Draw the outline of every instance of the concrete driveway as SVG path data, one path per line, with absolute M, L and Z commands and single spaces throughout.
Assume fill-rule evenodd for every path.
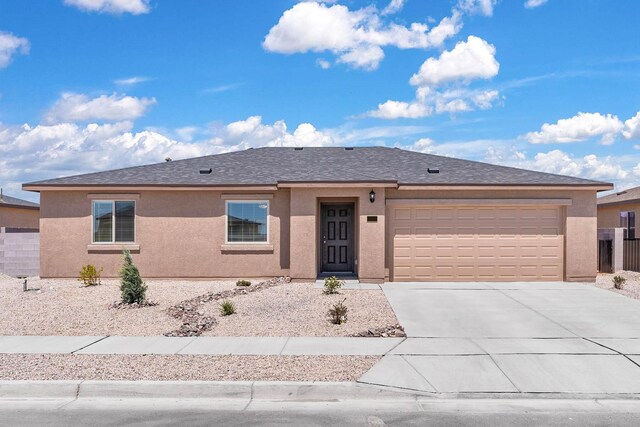
M 640 302 L 626 297 L 585 284 L 567 283 L 386 283 L 383 289 L 400 322 L 405 328 L 408 338 L 384 356 L 382 360 L 361 378 L 361 382 L 437 393 L 469 393 L 480 392 L 505 393 L 640 394 Z

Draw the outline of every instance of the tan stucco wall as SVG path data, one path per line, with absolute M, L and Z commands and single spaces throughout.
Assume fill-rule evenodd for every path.
M 220 191 L 141 191 L 136 207 L 136 240 L 141 250 L 133 252 L 135 261 L 144 277 L 226 277 L 230 278 L 263 277 L 290 274 L 293 279 L 316 279 L 319 269 L 320 203 L 325 202 L 353 202 L 356 210 L 356 269 L 361 281 L 383 281 L 392 267 L 391 240 L 386 234 L 386 199 L 440 198 L 483 199 L 510 198 L 571 199 L 571 205 L 564 207 L 565 261 L 565 280 L 595 280 L 597 265 L 596 190 L 446 190 L 434 191 L 400 190 L 376 187 L 376 202 L 369 203 L 370 187 L 350 188 L 305 187 L 270 191 L 269 241 L 274 250 L 266 252 L 227 252 L 222 250 L 225 237 L 225 204 Z M 91 243 L 91 202 L 86 191 L 50 191 L 41 193 L 41 276 L 46 277 L 75 277 L 81 266 L 90 263 L 105 269 L 104 277 L 116 276 L 121 263 L 121 251 L 101 252 L 90 251 L 87 246 Z M 378 222 L 366 222 L 367 215 L 377 215 Z
M 40 213 L 38 209 L 24 209 L 4 206 L 0 205 L 0 227 L 21 228 L 39 229 L 39 221 Z
M 182 277 L 186 278 L 215 277 L 243 278 L 285 275 L 289 273 L 289 257 L 288 246 L 279 243 L 289 241 L 289 190 L 275 191 L 269 207 L 269 243 L 274 246 L 270 252 L 230 252 L 221 250 L 225 240 L 225 201 L 221 197 L 221 192 L 207 191 L 142 191 L 136 205 L 136 241 L 140 246 L 139 251 L 132 251 L 134 261 L 144 277 Z M 91 201 L 87 196 L 87 192 L 72 191 L 68 192 L 42 192 L 41 197 L 41 277 L 76 277 L 82 265 L 90 263 L 104 268 L 103 277 L 116 276 L 121 264 L 121 251 L 100 252 L 90 251 L 87 246 L 91 243 Z
M 545 199 L 571 199 L 573 204 L 565 207 L 565 219 L 564 223 L 565 241 L 565 281 L 594 281 L 597 269 L 597 225 L 596 190 L 476 190 L 454 191 L 431 191 L 393 190 L 387 189 L 387 199 L 410 199 L 414 198 L 449 199 L 457 198 L 466 199 L 510 199 L 536 198 Z M 387 255 L 386 264 L 390 269 L 392 261 L 390 246 L 387 244 Z
M 636 217 L 636 221 L 640 221 L 640 203 L 631 203 L 612 206 L 604 206 L 598 207 L 598 228 L 611 228 L 620 227 L 620 212 L 628 212 L 630 211 L 635 212 Z
M 382 282 L 385 276 L 384 265 L 385 231 L 385 188 L 375 188 L 376 200 L 373 204 L 369 200 L 369 193 L 373 188 L 291 188 L 291 277 L 298 279 L 316 279 L 318 272 L 319 232 L 320 202 L 354 202 L 356 213 L 355 223 L 356 227 L 356 269 L 360 280 Z M 367 222 L 367 215 L 374 215 L 379 216 L 377 222 Z

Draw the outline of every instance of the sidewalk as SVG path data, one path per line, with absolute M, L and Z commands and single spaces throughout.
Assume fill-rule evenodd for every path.
M 0 336 L 0 353 L 43 354 L 145 354 L 169 355 L 173 354 L 196 355 L 280 355 L 303 356 L 328 355 L 380 356 L 388 353 L 402 342 L 404 338 L 323 337 L 176 337 L 154 336 Z

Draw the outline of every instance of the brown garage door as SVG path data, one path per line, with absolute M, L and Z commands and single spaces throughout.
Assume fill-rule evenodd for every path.
M 393 240 L 393 252 L 392 281 L 548 281 L 563 280 L 563 251 L 562 208 L 557 206 L 405 206 L 390 206 L 390 236 Z

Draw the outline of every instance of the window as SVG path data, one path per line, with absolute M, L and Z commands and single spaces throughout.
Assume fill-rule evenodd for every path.
M 92 208 L 93 214 L 93 243 L 131 243 L 135 241 L 135 201 L 118 201 L 94 200 Z
M 226 205 L 227 227 L 227 243 L 268 243 L 268 219 L 269 201 L 227 201 Z
M 635 212 L 629 211 L 631 212 L 620 212 L 620 227 L 624 229 L 624 239 L 635 239 Z

